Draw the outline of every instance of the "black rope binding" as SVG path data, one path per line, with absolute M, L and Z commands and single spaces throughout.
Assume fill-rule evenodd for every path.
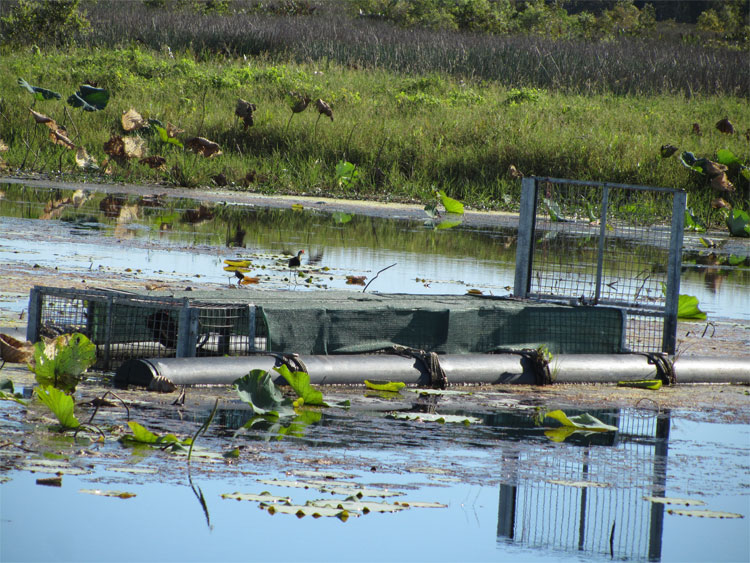
M 410 357 L 421 361 L 430 378 L 430 386 L 434 389 L 446 389 L 448 385 L 448 380 L 445 372 L 439 362 L 439 357 L 437 353 L 398 345 L 383 349 L 383 352 L 399 355 L 405 357 Z
M 275 368 L 285 364 L 291 372 L 300 372 L 309 373 L 304 363 L 298 354 L 294 353 L 268 353 L 266 354 L 276 358 Z
M 530 367 L 535 379 L 535 385 L 540 386 L 551 385 L 554 381 L 549 366 L 549 361 L 545 354 L 537 349 L 498 349 L 488 352 L 492 354 L 513 354 L 521 356 L 521 363 L 524 368 L 524 362 Z
M 649 364 L 655 365 L 657 373 L 657 377 L 661 380 L 663 384 L 670 385 L 676 384 L 676 374 L 675 374 L 673 361 L 665 353 L 651 352 L 646 352 L 641 354 L 647 358 Z

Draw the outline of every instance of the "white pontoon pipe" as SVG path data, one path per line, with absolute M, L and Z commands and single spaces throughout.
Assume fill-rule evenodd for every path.
M 270 354 L 238 357 L 161 358 L 129 360 L 118 369 L 115 376 L 115 386 L 135 385 L 149 387 L 155 378 L 163 378 L 176 385 L 228 385 L 256 368 L 271 372 L 278 359 Z M 426 386 L 430 385 L 430 377 L 422 362 L 413 358 L 394 355 L 359 355 L 299 356 L 309 375 L 311 384 L 362 384 L 364 380 L 400 381 L 406 383 Z M 657 368 L 646 356 L 637 354 L 599 355 L 561 355 L 554 357 L 549 367 L 553 383 L 614 383 L 627 380 L 660 379 Z M 515 354 L 472 354 L 468 355 L 440 355 L 439 359 L 449 383 L 494 384 L 537 384 L 538 377 L 531 362 Z M 750 383 L 750 362 L 745 359 L 683 356 L 673 363 L 676 383 Z M 283 377 L 279 376 L 276 383 L 284 383 Z

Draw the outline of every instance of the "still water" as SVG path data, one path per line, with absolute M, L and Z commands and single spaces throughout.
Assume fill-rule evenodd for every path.
M 9 267 L 32 264 L 88 276 L 105 273 L 111 277 L 161 279 L 167 282 L 228 284 L 236 281 L 231 272 L 224 271 L 224 260 L 242 258 L 252 261 L 247 276 L 258 277 L 258 288 L 297 290 L 335 288 L 358 289 L 347 284 L 347 276 L 365 276 L 369 291 L 433 294 L 461 294 L 472 288 L 493 295 L 509 295 L 512 291 L 515 263 L 515 228 L 500 226 L 458 226 L 442 230 L 426 216 L 419 220 L 391 219 L 352 214 L 220 204 L 208 208 L 188 199 L 145 199 L 133 196 L 53 190 L 6 185 L 0 204 L 0 260 Z M 686 235 L 681 292 L 699 297 L 700 307 L 712 318 L 750 319 L 750 243 L 743 239 L 719 239 L 728 250 L 704 249 L 697 236 Z M 302 248 L 302 276 L 293 275 L 285 265 L 288 258 Z M 26 306 L 25 297 L 7 305 L 19 311 Z M 595 262 L 595 255 L 575 257 L 580 262 Z

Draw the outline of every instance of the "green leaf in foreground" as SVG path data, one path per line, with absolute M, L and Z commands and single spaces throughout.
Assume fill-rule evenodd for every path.
M 55 415 L 63 428 L 70 429 L 74 429 L 79 427 L 80 423 L 76 418 L 74 414 L 74 403 L 72 398 L 53 386 L 40 386 L 36 388 L 36 394 L 42 403 L 46 405 Z
M 280 391 L 275 385 L 269 373 L 264 370 L 253 370 L 243 377 L 234 381 L 233 385 L 241 400 L 251 406 L 256 414 L 264 415 L 271 413 L 278 414 L 281 409 L 291 410 L 291 402 L 283 397 Z
M 732 236 L 743 237 L 750 237 L 750 214 L 740 209 L 733 209 L 732 212 L 727 215 L 726 220 L 726 224 L 729 231 Z
M 402 388 L 406 387 L 406 384 L 402 382 L 394 382 L 376 381 L 364 380 L 365 386 L 370 389 L 381 391 L 398 392 Z
M 159 436 L 150 431 L 135 421 L 128 421 L 128 425 L 133 433 L 133 436 L 127 435 L 123 436 L 120 440 L 126 444 L 131 444 L 164 445 L 172 445 L 180 449 L 184 446 L 189 446 L 193 442 L 189 439 L 183 441 L 179 440 L 174 434 L 168 434 L 163 436 Z
M 438 190 L 437 193 L 440 198 L 442 203 L 445 208 L 446 212 L 449 213 L 460 215 L 464 213 L 464 205 L 459 201 L 454 199 L 447 196 L 444 190 Z
M 47 343 L 41 341 L 34 344 L 34 351 L 33 362 L 29 367 L 35 374 L 37 382 L 44 386 L 52 385 L 66 392 L 74 391 L 81 374 L 96 361 L 96 347 L 84 334 L 76 333 L 75 334 L 58 336 L 54 341 Z
M 67 99 L 67 103 L 74 107 L 80 107 L 85 111 L 91 112 L 101 110 L 105 108 L 109 100 L 110 94 L 106 89 L 98 88 L 85 84 L 80 87 L 80 90 L 73 94 Z
M 546 413 L 545 418 L 552 418 L 560 422 L 564 426 L 561 428 L 555 428 L 545 431 L 545 435 L 552 440 L 558 442 L 564 441 L 567 437 L 576 432 L 582 432 L 586 433 L 593 432 L 599 432 L 616 431 L 617 427 L 606 424 L 589 414 L 585 413 L 569 417 L 561 410 L 556 410 Z
M 36 100 L 43 101 L 41 100 L 57 99 L 61 99 L 61 95 L 59 93 L 43 88 L 31 85 L 22 78 L 18 77 L 18 85 L 33 94 Z
M 291 372 L 285 364 L 274 368 L 274 370 L 284 377 L 299 397 L 303 399 L 305 405 L 312 406 L 328 406 L 323 400 L 323 396 L 321 392 L 311 386 L 308 373 L 302 372 Z
M 698 306 L 699 302 L 698 298 L 694 296 L 681 294 L 678 299 L 678 319 L 685 320 L 705 320 L 707 317 L 706 313 L 700 310 Z
M 662 380 L 634 380 L 632 381 L 618 381 L 617 386 L 619 387 L 640 388 L 645 389 L 656 390 L 661 389 L 662 385 Z

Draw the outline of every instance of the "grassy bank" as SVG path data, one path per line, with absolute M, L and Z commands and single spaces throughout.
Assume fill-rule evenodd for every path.
M 226 182 L 236 188 L 268 193 L 297 193 L 391 200 L 431 200 L 435 188 L 476 207 L 516 209 L 520 184 L 513 168 L 523 174 L 683 188 L 690 192 L 690 206 L 707 214 L 710 201 L 721 194 L 736 206 L 747 208 L 747 180 L 733 176 L 738 191 L 729 194 L 713 192 L 704 176 L 683 166 L 678 160 L 681 150 L 714 160 L 719 149 L 728 149 L 742 160 L 750 160 L 749 142 L 744 133 L 750 126 L 747 85 L 733 52 L 712 50 L 688 54 L 702 72 L 688 73 L 688 60 L 671 45 L 641 43 L 634 55 L 623 55 L 637 43 L 546 43 L 538 38 L 495 38 L 387 28 L 392 35 L 370 33 L 369 42 L 364 40 L 364 27 L 351 27 L 337 36 L 317 35 L 337 52 L 299 53 L 304 36 L 281 47 L 285 35 L 304 28 L 289 18 L 265 18 L 265 22 L 288 22 L 262 28 L 271 39 L 243 49 L 231 20 L 211 15 L 193 28 L 189 49 L 178 30 L 188 29 L 184 15 L 155 11 L 155 21 L 127 41 L 125 31 L 97 24 L 86 48 L 5 47 L 0 58 L 0 136 L 9 149 L 1 154 L 8 173 L 72 174 L 125 182 L 157 182 L 194 187 Z M 133 107 L 144 117 L 174 124 L 185 131 L 177 138 L 204 137 L 219 144 L 222 154 L 207 159 L 143 131 L 123 133 L 120 115 Z M 134 158 L 117 162 L 105 154 L 104 145 L 114 135 L 143 137 L 147 154 L 165 157 L 164 166 L 154 169 Z M 75 151 L 49 141 L 49 128 L 34 123 L 29 107 L 64 126 L 72 143 L 86 149 L 100 167 L 96 172 L 76 166 Z M 64 103 L 84 83 L 106 88 L 112 97 L 103 111 L 83 112 Z M 38 101 L 17 83 L 18 78 L 62 94 L 62 100 Z M 238 97 L 256 104 L 253 126 L 246 128 L 234 113 Z M 312 99 L 306 111 L 293 115 L 291 90 Z M 223 48 L 196 40 L 198 34 L 238 40 Z M 332 107 L 333 120 L 317 113 L 315 99 L 322 98 Z M 347 180 L 336 167 L 344 161 L 355 165 L 356 177 Z M 714 125 L 727 116 L 737 133 L 723 134 Z M 659 148 L 670 143 L 680 151 L 664 159 Z M 671 75 L 663 51 L 681 71 Z M 642 74 L 633 67 L 633 56 L 641 56 Z M 451 53 L 464 51 L 464 60 L 450 62 Z M 393 60 L 386 53 L 412 53 Z M 442 53 L 444 63 L 430 61 Z

